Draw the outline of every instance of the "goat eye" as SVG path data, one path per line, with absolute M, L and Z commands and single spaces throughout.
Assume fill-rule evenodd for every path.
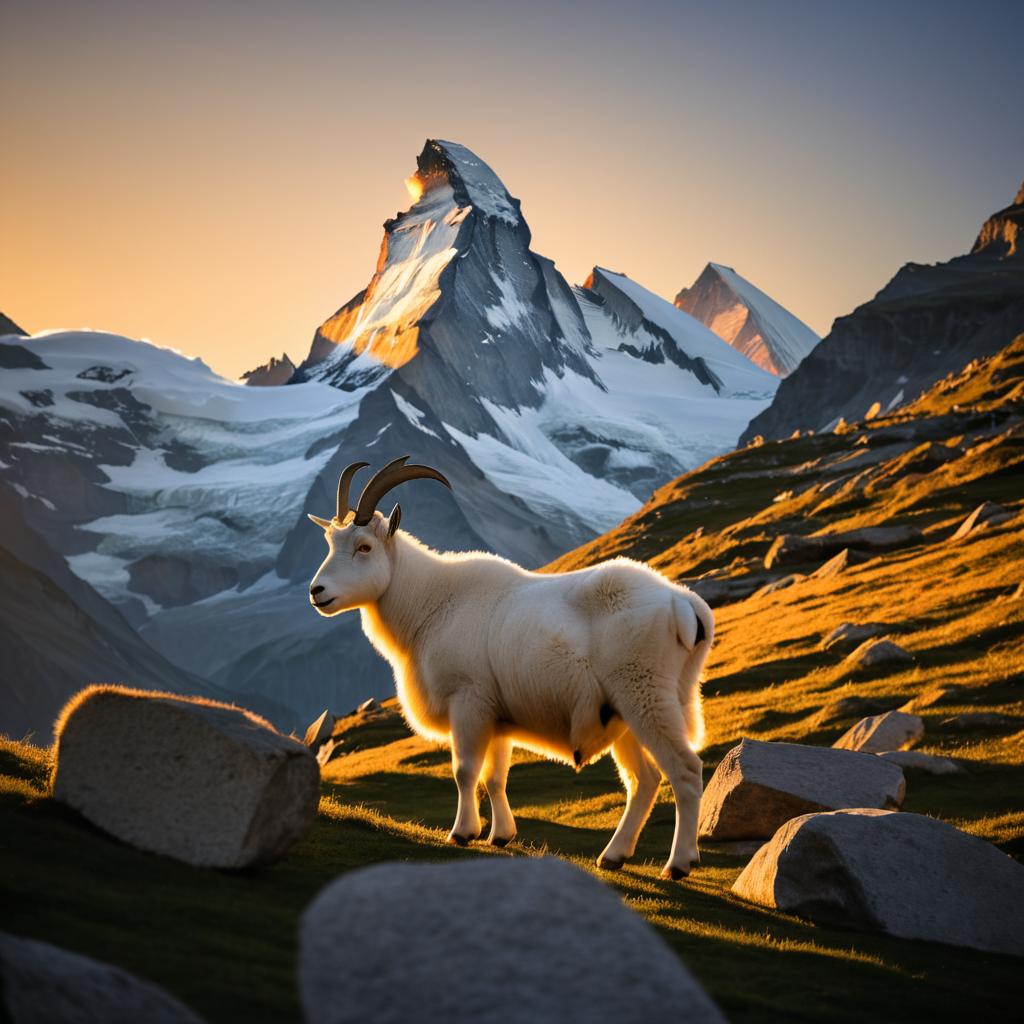
M 371 545 L 367 544 L 360 544 L 357 548 L 357 552 L 361 553 L 370 552 L 372 549 Z

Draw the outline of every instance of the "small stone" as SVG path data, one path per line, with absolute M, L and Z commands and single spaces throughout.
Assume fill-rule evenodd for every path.
M 850 550 L 846 547 L 822 565 L 811 574 L 811 579 L 825 579 L 834 577 L 842 573 L 850 564 Z
M 93 824 L 131 845 L 200 866 L 238 868 L 279 858 L 303 835 L 315 817 L 319 801 L 319 770 L 314 756 L 296 740 L 283 736 L 253 713 L 218 702 L 100 685 L 79 692 L 58 719 L 53 797 L 78 811 Z
M 901 769 L 872 755 L 846 750 L 797 744 L 758 741 L 745 738 L 725 755 L 705 790 L 700 805 L 699 835 L 715 841 L 770 837 L 782 823 L 795 816 L 812 811 L 864 806 L 900 807 L 906 787 Z
M 1024 956 L 1024 930 L 1020 908 L 1024 907 L 1024 867 L 993 845 L 928 816 L 871 809 L 852 809 L 805 815 L 786 822 L 756 854 L 734 883 L 732 892 L 746 900 L 832 926 L 873 929 L 903 938 L 938 942 Z
M 846 622 L 832 630 L 823 640 L 821 646 L 823 650 L 844 654 L 851 652 L 866 640 L 888 634 L 897 630 L 892 624 L 877 622 L 872 622 L 857 624 Z
M 298 986 L 306 1020 L 326 1024 L 405 1024 L 410 1021 L 460 1021 L 476 1015 L 510 1024 L 565 1020 L 602 1024 L 663 1019 L 671 1007 L 690 1024 L 725 1024 L 721 1013 L 674 953 L 641 917 L 625 906 L 614 891 L 577 868 L 554 858 L 487 857 L 444 864 L 387 863 L 348 872 L 322 890 L 303 914 L 299 929 Z
M 45 943 L 0 932 L 0 1019 L 11 1024 L 64 1024 L 201 1024 L 201 1018 L 164 990 L 121 969 Z
M 803 580 L 806 578 L 803 574 L 795 573 L 782 577 L 767 584 L 756 590 L 752 596 L 755 598 L 768 595 L 786 589 Z
M 886 638 L 867 640 L 846 657 L 845 661 L 852 666 L 860 668 L 871 668 L 911 663 L 915 660 L 908 652 L 892 641 Z
M 986 501 L 973 510 L 960 525 L 950 539 L 954 541 L 961 540 L 978 531 L 985 526 L 995 526 L 1013 517 L 1014 513 L 999 505 Z
M 897 765 L 905 772 L 918 772 L 931 775 L 940 775 L 963 774 L 965 770 L 951 758 L 929 755 L 921 752 L 909 750 L 883 751 L 878 756 Z
M 924 722 L 919 716 L 898 711 L 890 711 L 883 714 L 871 716 L 863 719 L 841 736 L 833 745 L 837 749 L 857 750 L 866 753 L 880 753 L 888 751 L 898 751 L 911 747 L 920 741 L 925 731 Z

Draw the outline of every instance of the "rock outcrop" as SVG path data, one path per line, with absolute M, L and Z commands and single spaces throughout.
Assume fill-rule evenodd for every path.
M 788 822 L 757 852 L 731 888 L 741 898 L 826 924 L 879 930 L 902 938 L 932 941 L 1024 956 L 1024 867 L 992 845 L 931 817 L 870 809 L 804 815 Z
M 843 654 L 849 654 L 866 640 L 885 635 L 895 631 L 896 627 L 890 624 L 877 622 L 870 622 L 857 624 L 848 622 L 840 625 L 830 632 L 823 640 L 821 646 L 823 650 Z
M 278 859 L 303 835 L 315 817 L 319 799 L 319 771 L 315 758 L 302 744 L 279 733 L 257 716 L 226 704 L 99 685 L 84 690 L 66 707 L 58 723 L 53 795 L 110 834 L 141 849 L 170 856 L 197 866 L 237 868 Z
M 881 808 L 900 807 L 906 790 L 902 770 L 874 756 L 847 750 L 745 739 L 726 754 L 706 788 L 701 802 L 699 836 L 716 841 L 769 837 L 788 819 L 814 811 L 870 806 Z
M 719 1024 L 725 1019 L 675 955 L 637 914 L 625 907 L 615 893 L 576 868 L 554 858 L 487 858 L 438 865 L 384 864 L 345 874 L 320 892 L 300 922 L 299 989 L 306 1020 L 326 1024 L 404 1024 L 408 1021 L 461 1020 L 478 1013 L 511 1024 L 533 1024 L 537 1021 L 576 1020 L 605 1024 L 662 1019 L 668 1011 L 693 1024 Z
M 295 371 L 295 365 L 286 353 L 282 353 L 282 357 L 271 357 L 268 362 L 242 374 L 241 379 L 249 386 L 280 386 L 288 383 Z
M 850 423 L 862 420 L 875 404 L 883 413 L 918 395 L 948 373 L 958 371 L 976 357 L 993 354 L 1024 329 L 1024 248 L 1020 244 L 1022 208 L 1019 193 L 1014 204 L 988 219 L 970 253 L 936 265 L 906 264 L 875 297 L 835 322 L 831 331 L 782 383 L 771 406 L 753 419 L 739 440 L 745 445 L 758 435 L 768 440 L 787 438 L 796 430 L 829 430 L 841 417 Z

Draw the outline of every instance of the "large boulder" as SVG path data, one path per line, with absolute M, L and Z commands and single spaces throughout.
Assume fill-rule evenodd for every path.
M 308 907 L 301 920 L 298 983 L 306 1020 L 324 1024 L 404 1024 L 408 1021 L 457 1021 L 472 1017 L 512 1024 L 560 1020 L 615 1024 L 663 1019 L 667 1013 L 686 1022 L 723 1022 L 722 1015 L 679 960 L 644 920 L 623 905 L 616 893 L 577 868 L 556 859 L 489 857 L 436 865 L 384 864 L 348 873 L 327 886 Z
M 921 740 L 925 731 L 924 722 L 919 716 L 899 711 L 891 711 L 864 718 L 853 726 L 832 745 L 836 748 L 861 751 L 865 753 L 880 753 L 888 751 L 898 751 L 911 747 Z
M 319 796 L 319 768 L 313 755 L 298 741 L 283 736 L 258 716 L 227 704 L 102 685 L 84 690 L 68 704 L 57 723 L 56 764 L 53 781 L 54 796 L 112 835 L 139 848 L 171 856 L 194 865 L 233 868 L 274 860 L 284 854 L 307 829 L 315 817 Z
M 853 751 L 796 744 L 757 741 L 745 738 L 724 756 L 701 799 L 699 836 L 716 841 L 770 837 L 788 819 L 811 812 L 851 807 L 900 807 L 905 793 L 905 781 L 900 768 L 875 756 Z
M 754 856 L 731 888 L 739 897 L 825 924 L 880 930 L 902 938 L 927 940 L 1024 956 L 1024 867 L 990 844 L 930 817 L 871 809 L 858 809 L 806 815 L 787 822 Z
M 140 1024 L 200 1024 L 200 1018 L 161 988 L 114 967 L 45 943 L 0 933 L 0 1019 L 11 1024 Z

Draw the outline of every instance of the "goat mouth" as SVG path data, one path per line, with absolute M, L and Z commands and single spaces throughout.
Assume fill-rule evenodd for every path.
M 311 602 L 314 606 L 319 609 L 325 608 L 332 604 L 336 599 L 332 597 L 322 602 L 318 602 L 311 598 Z

